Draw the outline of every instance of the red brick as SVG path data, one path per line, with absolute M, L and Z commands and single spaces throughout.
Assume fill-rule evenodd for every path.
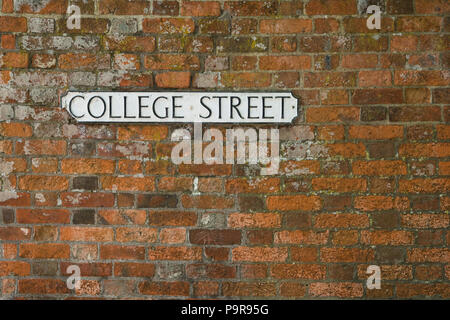
M 369 71 L 360 71 L 359 74 L 359 85 L 362 87 L 381 87 L 388 86 L 392 85 L 392 81 L 391 72 L 386 70 L 387 71 L 383 70 L 378 71 L 376 70 L 373 70 Z
M 7 227 L 0 227 L 0 240 L 14 241 L 21 240 L 29 240 L 31 237 L 31 229 L 29 228 L 8 227 Z
M 118 140 L 134 140 L 141 141 L 139 140 L 150 141 L 157 141 L 162 140 L 166 138 L 168 134 L 168 128 L 165 126 L 149 126 L 127 125 L 129 126 L 119 127 L 118 130 Z
M 70 292 L 67 286 L 65 281 L 57 279 L 45 279 L 39 278 L 41 279 L 20 279 L 18 282 L 18 292 L 21 294 L 49 295 L 50 294 L 67 294 Z
M 418 143 L 414 144 L 409 142 L 408 144 L 402 144 L 399 149 L 399 155 L 404 156 L 417 158 L 422 157 L 431 157 L 444 158 L 450 156 L 450 143 Z
M 437 70 L 424 70 L 420 71 L 406 70 L 402 70 L 398 71 L 395 71 L 394 80 L 394 85 L 409 86 L 444 86 L 448 85 L 449 81 L 449 76 L 445 72 Z
M 103 190 L 116 191 L 141 191 L 146 192 L 151 191 L 155 191 L 155 179 L 152 177 L 119 177 L 105 176 L 100 179 Z
M 430 16 L 403 16 L 396 19 L 396 31 L 405 32 L 436 32 L 440 31 L 442 21 L 442 17 Z
M 69 192 L 65 192 L 61 194 L 62 205 L 66 207 L 113 207 L 114 203 L 114 194 L 108 193 L 91 193 Z
M 276 192 L 280 190 L 280 182 L 279 178 L 269 178 L 253 179 L 238 178 L 234 179 L 228 179 L 226 182 L 226 192 L 229 193 L 272 193 Z
M 361 231 L 361 244 L 378 245 L 412 245 L 414 241 L 414 236 L 412 232 L 400 230 L 398 231 Z
M 161 243 L 174 244 L 184 243 L 186 240 L 186 229 L 184 228 L 165 228 L 160 230 L 159 239 Z
M 65 241 L 85 241 L 96 242 L 113 241 L 114 234 L 113 229 L 109 228 L 93 227 L 60 227 L 60 240 Z
M 41 244 L 29 243 L 20 244 L 19 251 L 19 256 L 23 258 L 34 259 L 68 259 L 70 255 L 70 249 L 69 245 L 60 243 L 49 243 Z
M 340 262 L 371 262 L 374 258 L 374 251 L 371 249 L 344 248 L 343 248 L 321 248 L 321 261 L 326 262 L 331 262 L 335 263 Z
M 80 272 L 82 276 L 103 277 L 112 276 L 112 263 L 89 262 L 85 262 L 81 263 L 77 262 L 61 262 L 60 265 L 61 274 L 65 276 L 69 276 L 71 274 L 66 272 L 69 266 L 74 264 L 80 268 Z
M 276 7 L 274 2 L 268 1 L 258 1 L 248 0 L 250 1 L 241 2 L 229 1 L 225 2 L 224 7 L 225 10 L 231 13 L 232 16 L 263 16 L 272 15 L 276 13 Z
M 391 126 L 351 126 L 349 129 L 349 137 L 355 139 L 381 140 L 400 138 L 404 137 L 403 136 L 403 126 L 389 125 Z
M 321 209 L 322 205 L 320 198 L 316 196 L 294 195 L 296 196 L 269 196 L 267 199 L 267 206 L 268 210 L 277 211 L 290 211 L 294 210 L 303 211 L 316 211 Z
M 308 108 L 306 111 L 306 116 L 307 122 L 312 123 L 337 122 L 358 121 L 360 118 L 360 108 L 354 107 L 318 107 L 316 108 Z
M 276 228 L 281 226 L 281 217 L 279 214 L 269 213 L 233 213 L 228 216 L 228 226 L 232 228 Z
M 232 266 L 228 266 L 220 264 L 191 264 L 186 266 L 187 277 L 193 279 L 227 279 L 236 277 L 236 267 Z
M 27 68 L 28 66 L 28 54 L 26 53 L 12 52 L 6 52 L 1 54 L 0 55 L 0 67 L 3 68 Z M 16 124 L 19 125 L 21 124 Z
M 280 290 L 281 296 L 286 297 L 304 297 L 306 293 L 306 285 L 297 283 L 285 282 L 287 283 L 282 283 L 280 286 Z
M 99 13 L 103 15 L 105 14 L 124 15 L 141 15 L 148 14 L 150 10 L 150 5 L 148 1 L 142 0 L 122 1 L 120 0 L 101 0 L 98 5 L 99 7 Z
M 303 33 L 312 32 L 312 20 L 308 19 L 264 19 L 260 21 L 260 32 L 263 33 L 276 34 Z
M 44 176 L 31 175 L 27 176 L 20 177 L 19 181 L 19 185 L 20 189 L 25 190 L 37 190 L 58 191 L 67 190 L 68 186 L 68 181 L 66 177 L 56 176 Z
M 3 17 L 0 17 L 0 32 L 26 32 L 27 30 L 27 22 L 26 18 L 22 17 L 1 16 Z
M 189 231 L 189 237 L 190 243 L 194 244 L 198 244 L 205 245 L 205 244 L 212 245 L 232 245 L 241 243 L 241 231 L 235 230 L 226 230 L 228 229 L 220 230 L 209 230 L 197 229 L 193 229 Z
M 115 163 L 113 160 L 95 159 L 78 158 L 76 159 L 63 159 L 61 162 L 61 169 L 62 173 L 69 174 L 97 174 L 114 173 L 115 167 Z
M 278 279 L 311 279 L 316 280 L 325 279 L 326 273 L 326 265 L 304 264 L 276 264 L 271 267 L 271 276 Z
M 202 282 L 198 282 L 194 283 L 194 295 L 197 296 L 214 296 L 218 295 L 219 289 L 219 284 L 218 282 L 208 281 L 200 281 Z
M 367 187 L 367 183 L 365 179 L 351 178 L 312 178 L 312 184 L 313 190 L 333 191 L 338 192 L 366 191 Z
M 163 88 L 188 88 L 190 84 L 190 73 L 188 72 L 167 72 L 163 73 L 157 74 L 155 80 L 158 87 Z
M 202 251 L 200 247 L 164 247 L 153 247 L 149 249 L 148 254 L 148 260 L 183 260 L 185 261 L 189 260 L 201 260 L 202 256 Z
M 142 263 L 122 262 L 116 262 L 114 268 L 114 275 L 120 277 L 147 277 L 152 278 L 155 274 L 155 264 Z
M 208 209 L 212 208 L 219 209 L 223 209 L 230 208 L 234 206 L 234 199 L 227 197 L 218 196 L 214 195 L 205 195 L 191 196 L 185 195 L 181 198 L 184 208 L 191 208 Z
M 357 13 L 357 5 L 355 0 L 312 0 L 306 5 L 305 9 L 306 15 L 349 15 Z
M 157 229 L 153 228 L 141 227 L 122 227 L 116 229 L 116 241 L 123 242 L 143 242 L 147 243 L 156 242 L 157 238 Z
M 422 179 L 400 180 L 399 183 L 399 192 L 406 193 L 445 193 L 450 187 L 450 179 L 442 178 L 431 178 L 427 179 Z
M 358 283 L 344 282 L 333 282 L 331 283 L 312 283 L 309 288 L 310 295 L 320 297 L 327 297 L 350 298 L 357 298 L 363 296 L 363 288 L 362 284 Z
M 385 176 L 406 175 L 407 173 L 407 168 L 406 164 L 402 161 L 392 160 L 393 161 L 387 160 L 380 160 L 376 161 L 356 161 L 352 163 L 353 171 L 355 175 Z
M 233 88 L 237 87 L 246 88 L 253 88 L 266 87 L 270 86 L 271 82 L 271 73 L 247 72 L 243 72 L 241 73 L 222 73 L 222 78 L 221 80 L 224 87 L 228 87 Z
M 326 214 L 322 213 L 316 216 L 314 224 L 315 228 L 365 228 L 369 227 L 369 217 L 365 214 L 340 213 L 336 214 Z
M 342 61 L 342 66 L 343 68 L 354 69 L 371 68 L 375 68 L 376 67 L 378 62 L 378 58 L 376 55 L 370 54 L 347 54 L 343 56 Z
M 442 14 L 449 13 L 450 11 L 450 5 L 447 1 L 443 0 L 416 0 L 415 5 L 416 13 L 419 14 Z
M 183 34 L 194 33 L 195 25 L 193 20 L 189 18 L 148 18 L 143 20 L 143 32 L 148 33 L 153 33 L 158 34 L 156 33 L 169 34 L 176 34 L 183 33 Z
M 216 1 L 204 1 L 200 2 L 188 1 L 183 1 L 181 9 L 181 15 L 184 16 L 220 16 L 221 12 L 220 7 L 220 3 Z
M 355 90 L 351 101 L 355 104 L 367 105 L 368 104 L 399 104 L 403 103 L 403 93 L 401 89 L 395 89 L 388 88 L 384 89 L 359 89 Z
M 21 261 L 0 261 L 0 274 L 2 277 L 9 276 L 26 276 L 30 275 L 31 269 L 31 267 L 29 263 Z
M 70 211 L 63 209 L 16 209 L 16 222 L 23 224 L 29 224 L 52 223 L 63 224 L 70 223 Z
M 235 261 L 261 262 L 282 262 L 286 261 L 288 255 L 286 248 L 276 248 L 254 247 L 236 247 L 232 249 L 232 260 Z
M 131 260 L 141 260 L 145 259 L 145 248 L 142 246 L 132 246 L 110 245 L 102 245 L 100 248 L 100 258 L 103 259 Z
M 426 249 L 419 248 L 416 248 L 408 250 L 407 255 L 407 262 L 428 262 L 449 263 L 450 261 L 450 249 L 446 248 L 424 248 Z
M 292 231 L 281 231 L 275 233 L 275 243 L 278 244 L 314 244 L 312 245 L 326 244 L 330 235 L 327 231 L 323 232 L 303 231 L 297 230 Z
M 67 142 L 62 140 L 27 140 L 25 141 L 17 142 L 16 147 L 16 154 L 37 155 L 64 155 L 66 152 L 66 148 Z
M 261 56 L 259 59 L 259 66 L 261 70 L 293 70 L 310 69 L 311 65 L 311 58 L 308 56 Z
M 450 297 L 449 291 L 449 287 L 447 284 L 443 283 L 430 284 L 424 283 L 407 283 L 403 284 L 398 284 L 396 290 L 398 298 L 409 298 L 426 296 L 429 297 L 433 297 L 437 296 L 439 297 L 446 298 Z

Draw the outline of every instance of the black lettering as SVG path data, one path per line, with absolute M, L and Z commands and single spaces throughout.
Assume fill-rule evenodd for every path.
M 102 117 L 105 114 L 106 110 L 106 103 L 102 97 L 98 96 L 93 96 L 93 97 L 89 99 L 87 107 L 88 112 L 90 115 L 92 117 L 97 119 Z M 91 113 L 90 106 L 93 99 L 94 99 L 97 98 L 101 100 L 103 104 L 103 111 L 101 115 L 99 116 L 95 116 Z
M 258 116 L 254 117 L 251 116 L 251 109 L 256 108 L 258 107 L 256 106 L 251 105 L 251 99 L 256 99 L 259 97 L 253 96 L 249 96 L 248 99 L 248 119 L 258 119 Z
M 70 100 L 69 105 L 69 111 L 72 116 L 76 118 L 80 118 L 84 117 L 84 114 L 80 116 L 75 115 L 72 110 L 72 103 L 75 98 L 82 98 L 84 101 L 84 97 L 79 95 L 78 95 L 74 97 Z
M 241 114 L 237 108 L 240 104 L 241 103 L 241 99 L 238 97 L 233 96 L 231 97 L 230 98 L 230 113 L 231 119 L 234 119 L 233 114 L 233 110 L 236 110 L 240 118 L 243 119 L 242 115 Z M 233 99 L 234 100 L 237 99 L 237 104 L 233 103 Z
M 282 96 L 278 96 L 274 98 L 281 98 L 281 107 L 282 111 L 281 115 L 281 119 L 284 119 L 284 107 L 285 109 L 284 99 L 288 99 L 291 97 Z
M 210 108 L 206 105 L 204 104 L 203 99 L 207 98 L 208 99 L 210 100 L 211 98 L 207 96 L 203 96 L 202 98 L 201 96 L 200 102 L 202 106 L 208 110 L 209 114 L 209 115 L 205 117 L 205 116 L 200 115 L 200 117 L 204 119 L 212 117 L 211 116 L 212 112 Z
M 119 116 L 114 116 L 112 113 L 112 96 L 109 96 L 109 110 L 110 118 L 121 118 L 120 114 Z
M 262 97 L 262 101 L 263 115 L 263 119 L 271 119 L 275 118 L 273 116 L 271 117 L 266 117 L 266 112 L 265 114 L 266 108 L 272 108 L 272 106 L 270 105 L 266 105 L 266 101 L 265 100 L 266 98 L 269 99 L 273 99 L 273 97 L 269 96 L 270 97 L 265 96 L 265 97 Z M 282 118 L 284 118 L 284 110 L 282 111 L 283 115 Z
M 174 109 L 178 108 L 180 108 L 183 106 L 179 105 L 176 105 L 176 101 L 175 100 L 179 98 L 184 98 L 181 96 L 173 96 L 172 99 L 172 114 L 174 119 L 177 118 L 184 118 L 181 116 L 177 116 L 176 114 L 176 110 Z
M 145 98 L 149 98 L 149 96 L 138 96 L 138 103 L 139 113 L 138 111 L 139 118 L 150 118 L 150 116 L 146 116 L 142 115 L 142 108 L 146 108 L 150 106 L 146 105 L 142 105 L 142 101 L 141 99 Z
M 156 117 L 160 119 L 167 118 L 168 116 L 168 107 L 165 108 L 166 112 L 165 116 L 161 116 L 157 114 L 155 107 L 156 109 L 156 103 L 159 99 L 163 99 L 168 100 L 168 98 L 164 96 L 159 96 L 161 97 L 157 97 L 154 101 L 152 107 L 153 112 Z
M 124 118 L 136 118 L 136 116 L 128 116 L 127 113 L 127 96 L 124 96 Z
M 215 98 L 219 99 L 219 119 L 222 119 L 222 99 L 228 98 L 225 96 L 213 96 L 213 98 Z

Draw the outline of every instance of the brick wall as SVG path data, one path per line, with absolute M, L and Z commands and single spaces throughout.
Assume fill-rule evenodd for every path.
M 450 298 L 450 195 L 449 18 L 450 4 L 444 0 L 176 1 L 125 0 L 69 1 L 82 9 L 81 29 L 67 29 L 67 0 L 1 0 L 0 49 L 0 290 L 2 298 L 65 297 L 148 298 L 168 297 L 267 298 Z M 189 90 L 288 90 L 300 98 L 299 116 L 292 125 L 280 127 L 282 164 L 278 176 L 260 176 L 258 165 L 175 165 L 170 161 L 171 133 L 182 125 L 76 124 L 59 105 L 59 96 L 66 91 L 156 90 L 169 88 Z M 379 4 L 383 12 L 381 30 L 368 30 L 366 9 L 369 4 Z M 381 266 L 382 289 L 369 291 L 365 286 L 367 265 Z M 66 289 L 67 266 L 79 264 L 83 279 L 79 290 Z

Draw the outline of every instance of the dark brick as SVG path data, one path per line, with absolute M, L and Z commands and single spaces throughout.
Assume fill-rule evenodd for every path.
M 285 192 L 308 192 L 311 188 L 311 179 L 305 178 L 291 178 L 285 180 Z
M 73 179 L 73 183 L 72 185 L 73 189 L 88 190 L 97 190 L 98 188 L 98 177 L 94 177 L 92 176 L 88 177 L 86 176 L 83 176 L 79 177 L 74 177 Z
M 389 14 L 413 14 L 414 12 L 414 7 L 413 0 L 388 0 L 387 3 L 387 10 Z
M 174 208 L 176 207 L 178 202 L 177 197 L 176 195 L 157 195 L 141 194 L 139 195 L 138 196 L 137 203 L 137 207 L 140 208 Z
M 370 157 L 370 158 L 374 159 L 383 158 L 392 158 L 396 156 L 396 147 L 394 142 L 379 142 L 375 143 L 372 143 L 368 145 L 368 149 Z
M 443 244 L 443 239 L 444 231 L 442 230 L 425 230 L 417 232 L 417 235 L 415 243 L 418 245 L 431 246 L 438 246 Z
M 361 110 L 361 120 L 364 121 L 382 121 L 387 119 L 387 108 L 383 107 L 362 107 Z
M 95 210 L 91 209 L 83 209 L 81 210 L 77 210 L 73 212 L 73 224 L 95 224 Z
M 69 144 L 69 150 L 71 154 L 72 155 L 87 156 L 95 154 L 95 143 L 93 142 L 83 141 L 85 142 L 74 142 Z
M 398 213 L 394 212 L 385 212 L 381 213 L 375 213 L 371 215 L 372 223 L 372 227 L 376 228 L 389 229 L 394 229 L 399 226 L 399 217 Z
M 354 274 L 354 267 L 355 266 L 346 264 L 347 265 L 337 264 L 332 264 L 328 265 L 328 274 L 330 279 L 337 280 L 353 280 Z
M 434 130 L 433 126 L 419 125 L 413 125 L 415 126 L 408 127 L 407 130 L 407 138 L 410 140 L 429 140 L 433 138 L 434 134 Z
M 15 214 L 14 209 L 5 208 L 3 209 L 2 210 L 2 220 L 4 224 L 7 224 L 14 223 L 15 218 Z
M 36 261 L 32 263 L 32 273 L 33 275 L 46 276 L 57 276 L 58 268 L 58 262 L 56 261 Z
M 247 231 L 247 235 L 248 243 L 250 244 L 254 244 L 269 245 L 273 243 L 273 232 L 269 230 L 250 230 L 252 231 Z
M 222 48 L 218 52 L 264 52 L 268 51 L 269 45 L 268 38 L 258 37 L 254 38 L 250 37 L 233 37 L 231 38 L 223 38 L 218 40 L 217 46 Z
M 240 210 L 246 212 L 244 211 L 251 212 L 256 212 L 265 210 L 265 201 L 261 198 L 254 196 L 239 196 L 238 201 Z
M 450 102 L 450 90 L 447 88 L 444 89 L 440 88 L 438 89 L 434 89 L 432 95 L 433 93 L 433 103 L 440 104 L 446 104 Z
M 307 229 L 311 227 L 311 215 L 306 213 L 287 213 L 283 215 L 283 226 L 289 229 Z
M 441 121 L 441 111 L 440 107 L 436 106 L 429 107 L 389 107 L 389 120 L 395 122 L 405 122 L 426 121 Z
M 345 210 L 349 208 L 351 208 L 351 197 L 347 196 L 324 196 L 322 197 L 323 201 L 323 206 L 324 210 L 331 211 L 338 211 Z
M 226 245 L 241 244 L 241 232 L 237 230 L 211 230 L 199 229 L 189 230 L 189 239 L 192 244 L 200 244 L 205 245 L 203 244 L 216 245 Z
M 397 264 L 401 263 L 405 261 L 405 249 L 400 247 L 392 247 L 380 246 L 376 248 L 375 255 L 375 261 L 379 263 L 396 264 Z
M 173 16 L 178 15 L 179 11 L 179 3 L 176 1 L 153 1 L 153 14 L 156 15 L 168 15 Z
M 439 197 L 433 196 L 418 196 L 411 199 L 411 206 L 414 210 L 423 211 L 438 211 L 439 209 Z
M 135 195 L 134 194 L 124 193 L 119 193 L 117 197 L 118 206 L 121 207 L 133 207 L 134 203 L 134 199 Z

